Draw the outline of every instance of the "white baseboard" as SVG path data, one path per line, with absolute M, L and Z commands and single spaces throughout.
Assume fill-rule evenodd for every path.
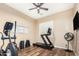
M 66 47 L 58 46 L 54 46 L 57 48 L 68 49 Z M 71 49 L 69 50 L 74 50 L 72 49 Z
M 67 49 L 65 47 L 57 46 L 54 47 L 58 48 Z

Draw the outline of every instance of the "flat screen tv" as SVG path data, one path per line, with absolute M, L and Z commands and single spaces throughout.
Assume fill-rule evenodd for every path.
M 75 30 L 79 29 L 79 15 L 78 11 L 77 11 L 73 20 L 73 29 Z

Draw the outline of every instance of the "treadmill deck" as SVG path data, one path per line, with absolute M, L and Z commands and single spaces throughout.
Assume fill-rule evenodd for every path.
M 42 47 L 40 48 L 49 49 L 55 48 L 53 47 L 55 46 L 48 44 L 47 45 L 43 43 L 37 42 L 38 43 L 34 43 L 33 46 Z

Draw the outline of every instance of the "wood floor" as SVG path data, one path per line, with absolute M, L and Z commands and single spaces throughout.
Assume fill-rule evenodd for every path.
M 58 48 L 54 48 L 51 50 L 44 49 L 39 47 L 30 47 L 26 48 L 21 50 L 20 49 L 18 53 L 20 57 L 21 56 L 74 56 L 76 55 L 72 52 L 67 52 L 63 49 Z

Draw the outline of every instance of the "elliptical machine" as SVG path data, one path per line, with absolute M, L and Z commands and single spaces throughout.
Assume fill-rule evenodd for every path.
M 10 22 L 6 22 L 3 30 L 3 33 L 2 32 L 0 32 L 2 36 L 1 39 L 2 39 L 3 43 L 0 50 L 0 54 L 1 56 L 17 56 L 18 55 L 18 51 L 17 51 L 18 49 L 17 49 L 17 44 L 16 44 L 16 21 L 15 21 L 15 24 L 12 23 Z M 9 42 L 5 50 L 3 50 L 4 42 L 5 39 L 9 39 Z M 11 30 L 12 30 L 14 24 L 15 25 L 15 28 L 14 28 L 14 36 L 13 37 L 11 37 Z M 11 41 L 11 39 L 14 39 L 14 42 Z M 3 34 L 5 34 L 3 35 Z M 4 35 L 6 35 L 4 36 Z M 6 37 L 5 36 L 6 36 Z

